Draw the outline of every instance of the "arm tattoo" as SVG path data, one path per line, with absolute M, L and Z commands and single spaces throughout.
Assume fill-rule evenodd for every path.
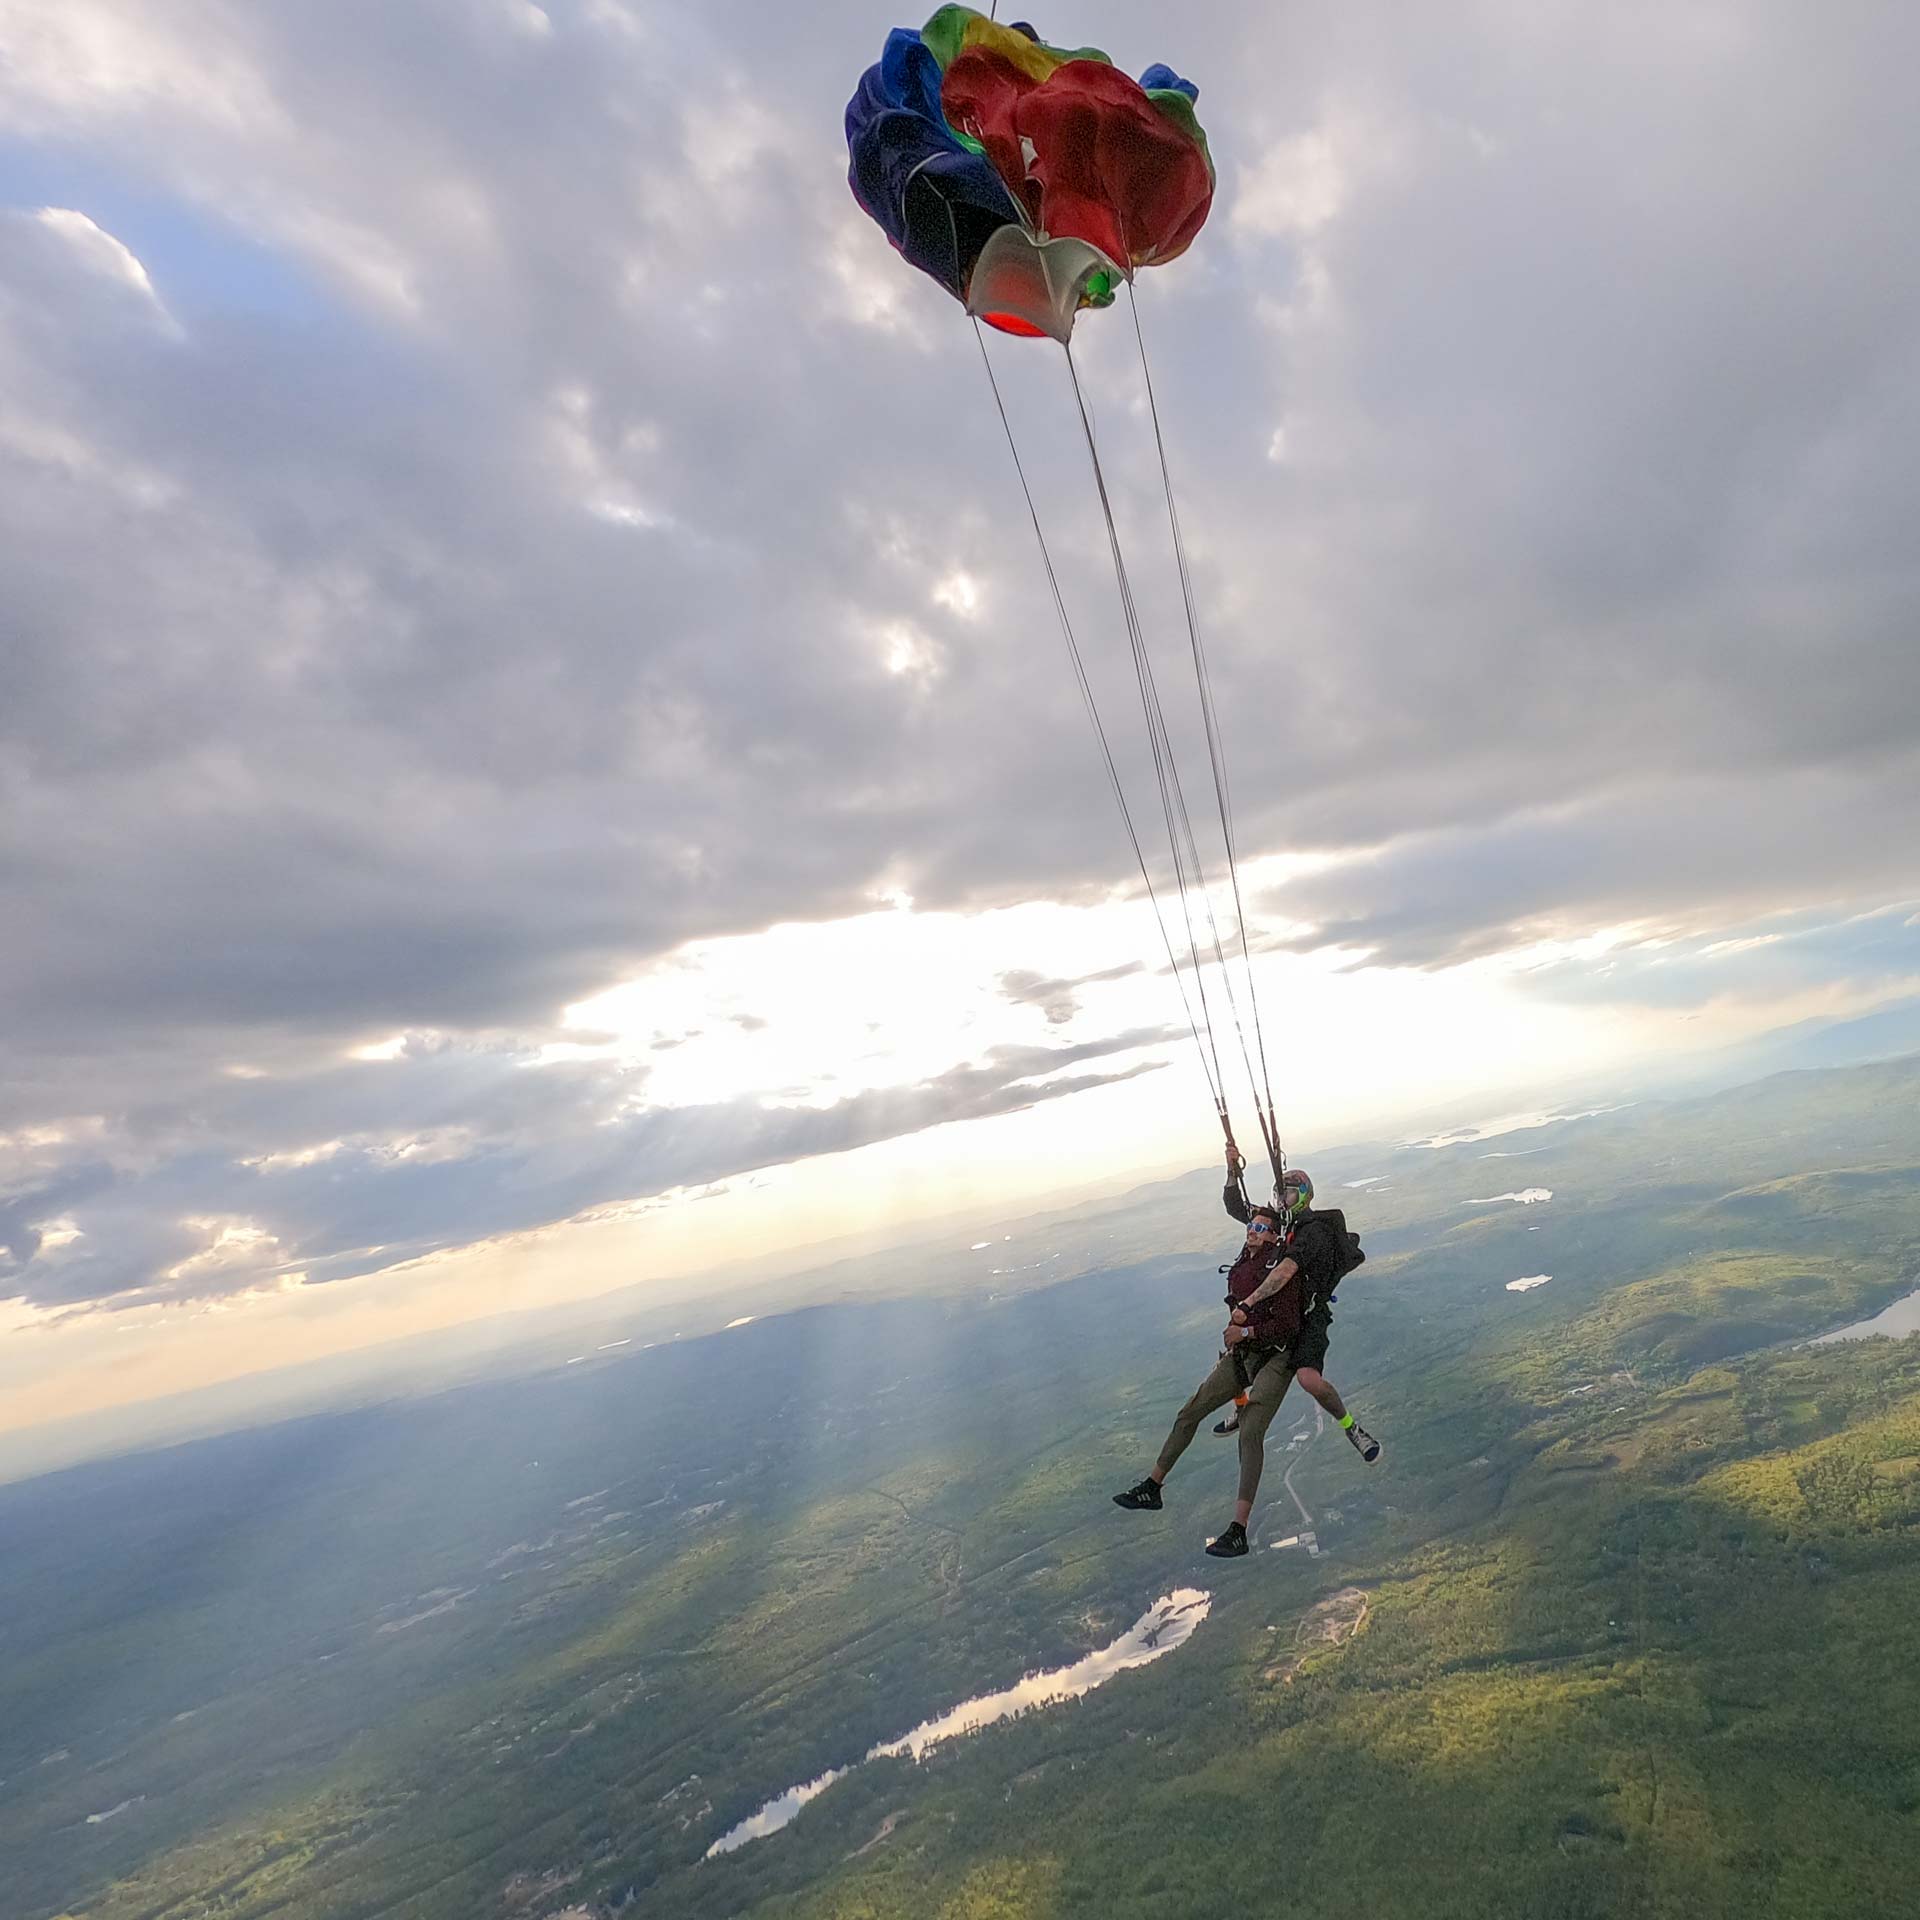
M 1292 1280 L 1300 1270 L 1290 1256 L 1277 1263 L 1267 1276 L 1240 1304 L 1249 1309 L 1278 1293 Z

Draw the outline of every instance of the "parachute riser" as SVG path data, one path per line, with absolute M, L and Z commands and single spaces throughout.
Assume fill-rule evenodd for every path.
M 1276 1199 L 1284 1182 L 1286 1164 L 1284 1150 L 1279 1139 L 1277 1124 L 1271 1112 L 1262 1108 L 1256 1099 L 1255 1109 L 1264 1147 L 1274 1174 L 1274 1191 Z M 1231 1166 L 1237 1179 L 1243 1177 L 1247 1163 L 1245 1156 L 1238 1147 L 1224 1100 L 1216 1098 L 1216 1112 L 1221 1124 Z M 1242 1199 L 1246 1195 L 1242 1184 Z

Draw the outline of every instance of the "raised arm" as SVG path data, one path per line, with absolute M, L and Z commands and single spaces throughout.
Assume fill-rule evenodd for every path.
M 1249 1222 L 1251 1213 L 1242 1182 L 1245 1160 L 1233 1146 L 1229 1145 L 1226 1150 L 1227 1179 L 1223 1192 L 1223 1203 L 1227 1214 L 1238 1223 L 1245 1224 Z

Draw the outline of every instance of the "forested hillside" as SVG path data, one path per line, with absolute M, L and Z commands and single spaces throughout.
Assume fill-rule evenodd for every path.
M 790 1313 L 705 1340 L 91 1467 L 0 1490 L 0 1910 L 10 1916 L 547 1916 L 577 1905 L 681 1916 L 1167 1915 L 1342 1910 L 1373 1915 L 1835 1915 L 1898 1911 L 1920 1873 L 1920 1682 L 1907 1655 L 1920 1557 L 1920 1341 L 1799 1345 L 1920 1285 L 1920 1066 L 1896 1062 L 1435 1148 L 1333 1155 L 1317 1171 L 1374 1251 L 1342 1292 L 1329 1371 L 1387 1446 L 1375 1469 L 1301 1415 L 1275 1423 L 1258 1537 L 1297 1531 L 1286 1468 L 1318 1541 L 1218 1564 L 1199 1551 L 1229 1512 L 1232 1444 L 1201 1436 L 1155 1516 L 1114 1509 L 1215 1347 L 1219 1262 L 1235 1243 L 1205 1176 L 1114 1205 L 1106 1264 L 1057 1285 Z M 1159 1594 L 1198 1585 L 1213 1601 L 1190 1641 L 1081 1697 L 906 1758 L 859 1763 L 784 1828 L 709 1861 L 713 1840 L 763 1804 L 968 1698 L 1107 1644 Z

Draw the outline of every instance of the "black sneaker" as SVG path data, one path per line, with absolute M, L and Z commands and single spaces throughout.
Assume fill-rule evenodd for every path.
M 1149 1477 L 1124 1492 L 1113 1496 L 1114 1504 L 1127 1509 L 1161 1510 L 1163 1504 L 1160 1485 Z
M 1215 1435 L 1226 1436 L 1236 1433 L 1239 1426 L 1240 1416 L 1237 1408 L 1212 1427 L 1212 1431 Z
M 1237 1521 L 1229 1523 L 1220 1536 L 1207 1544 L 1206 1552 L 1213 1557 L 1239 1557 L 1249 1553 L 1249 1542 L 1244 1525 Z
M 1356 1422 L 1346 1430 L 1347 1436 L 1366 1463 L 1371 1464 L 1379 1458 L 1381 1451 L 1381 1444 Z

